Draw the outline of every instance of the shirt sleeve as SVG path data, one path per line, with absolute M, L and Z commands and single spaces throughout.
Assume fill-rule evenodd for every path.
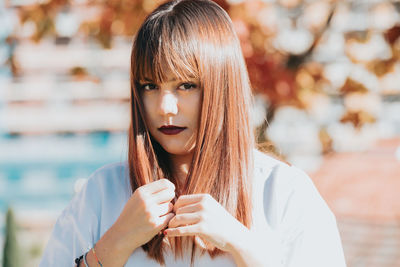
M 66 209 L 62 213 L 57 220 L 40 262 L 39 267 L 48 267 L 52 266 L 69 267 L 74 266 L 74 259 L 88 251 L 94 243 L 94 237 L 98 230 L 98 221 L 100 210 L 99 192 L 96 180 L 91 177 L 79 193 L 75 195 Z
M 290 189 L 283 207 L 281 216 L 283 257 L 282 261 L 285 267 L 296 267 L 300 266 L 315 267 L 339 267 L 346 266 L 340 237 L 337 226 L 335 217 L 317 190 L 309 176 L 300 170 L 294 167 L 289 167 L 291 175 L 289 175 L 287 183 Z

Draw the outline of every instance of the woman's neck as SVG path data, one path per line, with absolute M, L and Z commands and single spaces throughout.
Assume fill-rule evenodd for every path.
M 174 175 L 176 179 L 179 183 L 184 184 L 189 170 L 193 155 L 193 153 L 189 153 L 191 154 L 181 155 L 170 155 L 172 166 L 173 175 Z

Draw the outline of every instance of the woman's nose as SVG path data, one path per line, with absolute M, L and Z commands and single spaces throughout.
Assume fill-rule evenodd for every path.
M 177 100 L 176 96 L 175 96 L 171 93 L 168 92 L 161 95 L 160 111 L 161 115 L 176 115 L 178 111 Z

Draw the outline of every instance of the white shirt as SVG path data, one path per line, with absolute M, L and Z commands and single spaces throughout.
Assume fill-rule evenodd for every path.
M 334 216 L 307 175 L 296 167 L 289 166 L 255 150 L 254 165 L 253 193 L 252 197 L 253 203 L 253 223 L 250 229 L 252 233 L 263 237 L 264 242 L 260 245 L 265 251 L 266 262 L 273 262 L 270 266 L 311 267 L 339 267 L 346 266 L 339 234 Z M 132 194 L 128 176 L 127 162 L 107 165 L 99 169 L 89 178 L 87 183 L 58 218 L 40 264 L 39 267 L 55 266 L 59 267 L 66 266 L 70 267 L 74 265 L 74 259 L 88 251 L 114 223 L 122 211 L 125 204 Z M 211 259 L 207 253 L 201 256 L 197 256 L 194 266 L 219 267 L 236 266 L 231 256 L 227 254 Z M 157 262 L 149 258 L 142 248 L 138 248 L 132 253 L 125 266 L 130 267 L 149 266 L 160 267 Z M 166 266 L 190 266 L 190 255 L 186 255 L 183 259 L 177 261 L 172 253 L 167 251 L 165 255 Z

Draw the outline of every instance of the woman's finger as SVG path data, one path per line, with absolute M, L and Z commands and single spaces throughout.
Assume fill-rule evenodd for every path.
M 169 222 L 175 215 L 174 213 L 169 213 L 165 215 L 158 218 L 157 221 L 157 230 L 159 231 L 167 227 L 167 226 Z
M 164 235 L 165 235 L 169 237 L 178 236 L 191 236 L 200 234 L 199 232 L 199 228 L 198 224 L 194 224 L 196 225 L 191 225 L 174 228 L 168 228 L 164 230 Z
M 175 212 L 176 214 L 191 213 L 201 211 L 203 208 L 203 206 L 198 203 L 193 203 L 195 204 L 189 204 L 176 209 Z
M 187 214 L 183 214 L 175 215 L 171 220 L 168 225 L 169 226 L 167 227 L 174 228 L 181 226 L 190 225 L 197 223 L 203 219 L 199 213 L 185 213 Z
M 173 190 L 175 190 L 175 186 L 172 182 L 167 179 L 159 179 L 159 180 L 149 183 L 140 187 L 140 188 L 142 192 L 150 195 L 158 192 L 169 188 Z
M 193 194 L 191 195 L 183 195 L 179 196 L 179 197 L 175 203 L 174 207 L 174 211 L 176 211 L 181 207 L 199 202 L 202 200 L 207 198 L 207 194 Z
M 159 205 L 158 206 L 159 211 L 158 212 L 159 216 L 163 216 L 169 213 L 173 210 L 173 204 L 170 202 L 166 202 L 168 203 L 164 203 Z
M 152 200 L 153 198 L 154 203 L 159 204 L 167 202 L 170 202 L 174 197 L 175 199 L 175 191 L 169 188 L 164 190 L 163 190 L 156 193 L 152 195 Z

